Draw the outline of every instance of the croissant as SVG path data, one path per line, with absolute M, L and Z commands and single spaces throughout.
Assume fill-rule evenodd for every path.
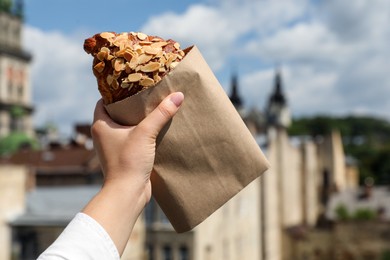
M 168 73 L 177 66 L 179 62 L 183 59 L 186 53 L 180 48 L 180 44 L 172 39 L 166 40 L 157 36 L 150 36 L 141 32 L 126 32 L 122 33 L 108 32 L 102 32 L 89 38 L 84 41 L 84 48 L 85 52 L 93 56 L 93 73 L 97 80 L 98 88 L 103 100 L 106 105 L 122 100 L 156 84 Z

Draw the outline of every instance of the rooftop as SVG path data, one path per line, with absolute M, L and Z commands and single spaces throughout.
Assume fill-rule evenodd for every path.
M 22 150 L 10 157 L 6 162 L 13 164 L 26 165 L 35 169 L 40 174 L 52 173 L 53 172 L 59 173 L 90 172 L 98 171 L 100 167 L 96 156 L 94 150 L 90 150 L 80 146 L 72 146 L 65 148 L 61 147 L 53 149 L 36 151 L 28 149 L 29 150 Z
M 26 209 L 25 213 L 10 221 L 11 226 L 66 226 L 76 214 L 82 210 L 82 209 L 95 194 L 100 190 L 100 186 L 83 186 L 61 187 L 40 187 L 33 190 L 27 194 L 26 203 Z

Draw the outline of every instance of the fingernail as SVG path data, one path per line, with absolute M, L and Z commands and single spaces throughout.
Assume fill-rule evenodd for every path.
M 175 92 L 177 93 L 173 93 L 170 97 L 170 101 L 176 105 L 176 107 L 179 107 L 182 103 L 184 99 L 184 97 L 183 93 L 179 92 Z

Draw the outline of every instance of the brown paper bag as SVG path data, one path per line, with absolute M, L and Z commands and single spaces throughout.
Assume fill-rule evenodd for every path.
M 211 70 L 196 47 L 192 47 L 185 57 L 174 70 L 167 75 L 154 87 L 148 89 L 126 99 L 107 106 L 106 108 L 112 119 L 121 124 L 128 125 L 134 125 L 138 123 L 148 114 L 170 93 L 180 91 L 184 93 L 185 99 L 179 111 L 161 132 L 158 139 L 154 169 L 151 178 L 153 196 L 177 232 L 189 231 L 204 220 L 252 181 L 261 175 L 268 167 L 268 163 L 254 139 Z

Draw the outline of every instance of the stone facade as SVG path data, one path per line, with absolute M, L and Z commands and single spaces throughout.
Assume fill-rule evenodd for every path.
M 289 137 L 285 128 L 289 121 L 285 118 L 281 120 L 275 117 L 286 117 L 284 113 L 273 113 L 272 119 L 266 127 L 259 125 L 256 120 L 264 122 L 262 118 L 244 117 L 244 121 L 248 126 L 264 152 L 271 165 L 270 169 L 193 230 L 185 235 L 181 234 L 176 234 L 157 205 L 153 205 L 154 210 L 152 223 L 148 222 L 151 218 L 147 216 L 147 243 L 151 259 L 192 259 L 196 260 L 221 259 L 248 259 L 271 260 L 293 259 L 289 251 L 283 250 L 289 247 L 290 242 L 286 237 L 286 230 L 295 230 L 302 226 L 309 227 L 315 227 L 319 216 L 324 212 L 323 196 L 328 198 L 333 191 L 332 187 L 338 187 L 344 189 L 348 186 L 357 187 L 357 179 L 352 176 L 358 172 L 350 164 L 347 172 L 344 152 L 340 134 L 334 131 L 330 136 L 317 140 L 306 137 Z M 279 112 L 287 110 L 286 100 L 283 96 L 279 75 L 277 81 L 277 88 L 272 95 L 272 101 L 282 106 Z M 180 258 L 180 245 L 185 245 L 188 249 L 187 258 Z M 234 102 L 239 103 L 240 98 L 236 89 Z M 259 132 L 258 129 L 267 129 L 266 133 Z M 233 86 L 237 89 L 237 83 L 235 78 Z M 150 207 L 147 211 L 149 216 Z M 325 179 L 324 171 L 327 175 Z M 159 239 L 150 239 L 152 237 Z
M 209 259 L 256 259 L 269 260 L 292 259 L 283 249 L 290 243 L 285 238 L 287 228 L 301 226 L 314 227 L 322 208 L 320 200 L 321 188 L 321 167 L 335 168 L 332 161 L 318 156 L 322 146 L 335 147 L 342 144 L 330 138 L 318 143 L 306 138 L 289 138 L 285 130 L 281 128 L 274 128 L 269 131 L 266 139 L 268 144 L 264 150 L 271 165 L 270 169 L 193 230 L 185 235 L 181 234 L 177 235 L 164 217 L 162 212 L 154 204 L 155 209 L 153 225 L 148 227 L 147 240 L 148 248 L 152 249 L 154 258 L 149 259 L 164 259 L 170 255 L 175 259 L 179 259 L 179 245 L 186 245 L 188 249 L 188 259 L 204 260 Z M 172 248 L 172 253 L 168 252 L 165 248 Z M 150 239 L 152 236 L 159 239 Z
M 9 259 L 12 254 L 12 231 L 9 222 L 23 212 L 25 207 L 26 185 L 27 185 L 28 173 L 27 168 L 22 166 L 6 165 L 0 165 L 0 259 Z
M 258 218 L 259 214 L 260 206 L 259 188 L 261 183 L 258 178 L 234 197 L 193 230 L 182 234 L 177 234 L 173 229 L 159 207 L 153 202 L 149 204 L 146 210 L 147 233 L 146 242 L 148 253 L 151 259 L 171 259 L 175 260 L 196 259 L 260 259 L 261 252 L 259 247 L 261 232 L 260 222 Z
M 261 259 L 266 260 L 272 260 L 287 259 L 283 249 L 285 247 L 283 238 L 284 234 L 284 229 L 287 227 L 303 225 L 314 225 L 318 214 L 318 197 L 317 192 L 318 158 L 316 155 L 316 147 L 313 142 L 298 140 L 291 141 L 284 129 L 270 129 L 267 154 L 271 165 L 270 171 L 266 173 L 262 180 L 263 196 L 264 204 L 261 206 L 265 216 L 263 220 L 264 231 L 264 241 L 262 242 L 264 253 Z
M 22 49 L 21 39 L 22 21 L 20 17 L 6 12 L 0 12 L 0 137 L 8 135 L 11 131 L 17 131 L 25 133 L 31 136 L 33 135 L 32 115 L 33 109 L 31 101 L 30 63 L 31 59 L 31 55 L 26 52 Z
M 259 219 L 260 205 L 259 189 L 260 185 L 259 178 L 246 187 L 239 193 L 222 207 L 197 227 L 194 230 L 195 234 L 194 249 L 194 259 L 260 259 L 261 252 L 260 243 L 261 228 Z
M 336 224 L 330 229 L 309 229 L 304 231 L 299 239 L 290 236 L 290 246 L 284 249 L 289 252 L 290 259 L 299 260 L 309 259 L 318 260 L 326 260 L 330 259 L 339 260 L 381 260 L 390 259 L 390 222 L 364 221 L 350 221 L 348 222 L 340 222 Z

